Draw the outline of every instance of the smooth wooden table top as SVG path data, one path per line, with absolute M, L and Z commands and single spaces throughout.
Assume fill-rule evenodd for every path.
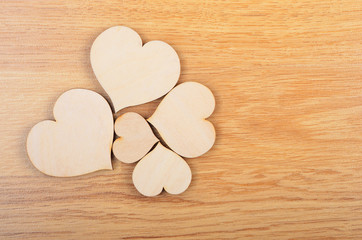
M 55 1 L 14 1 L 0 1 L 0 134 L 0 239 L 301 239 L 361 239 L 362 232 L 362 2 L 357 0 L 253 1 Z M 134 188 L 131 177 L 135 164 L 126 165 L 113 159 L 114 171 L 102 171 L 75 178 L 60 178 L 48 177 L 34 168 L 27 157 L 25 142 L 30 128 L 39 121 L 53 119 L 52 110 L 54 102 L 64 91 L 74 88 L 93 89 L 109 99 L 92 72 L 89 57 L 90 47 L 96 36 L 106 29 L 116 25 L 124 25 L 135 29 L 145 41 L 162 40 L 173 46 L 179 54 L 182 66 L 180 82 L 197 81 L 209 87 L 216 97 L 216 110 L 210 119 L 215 124 L 217 135 L 216 144 L 210 152 L 195 159 L 187 159 L 193 173 L 193 181 L 185 193 L 175 196 L 164 193 L 154 198 L 143 197 Z M 136 111 L 146 117 L 151 115 L 160 101 L 155 101 L 147 104 L 122 110 L 119 114 L 129 111 Z

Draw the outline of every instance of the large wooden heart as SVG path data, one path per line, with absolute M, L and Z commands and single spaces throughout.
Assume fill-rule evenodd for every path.
M 92 91 L 83 89 L 74 89 L 66 92 L 61 95 L 56 102 L 53 110 L 55 121 L 46 120 L 35 125 L 28 134 L 27 143 L 27 150 L 30 160 L 37 169 L 48 175 L 62 177 L 76 176 L 102 169 L 112 169 L 111 160 L 111 149 L 113 138 L 113 116 L 110 107 L 105 99 L 100 95 Z
M 126 107 L 142 104 L 156 99 L 164 95 L 174 87 L 178 80 L 180 73 L 180 62 L 177 54 L 173 48 L 165 42 L 159 41 L 152 41 L 142 46 L 142 41 L 139 35 L 133 30 L 127 27 L 121 26 L 116 26 L 108 29 L 99 35 L 94 42 L 91 49 L 90 57 L 93 70 L 98 80 L 110 97 L 114 106 L 116 112 Z

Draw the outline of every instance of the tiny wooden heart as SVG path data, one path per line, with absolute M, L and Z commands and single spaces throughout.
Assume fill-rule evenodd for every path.
M 142 116 L 138 114 L 133 112 L 129 112 L 122 115 L 116 120 L 115 125 L 115 132 L 120 138 L 116 139 L 113 144 L 113 152 L 116 158 L 121 161 L 125 163 L 132 163 L 137 161 L 147 154 L 154 144 L 159 141 L 154 135 L 151 128 L 147 122 Z
M 215 100 L 211 91 L 203 85 L 195 82 L 186 82 L 175 87 L 162 101 L 152 116 L 148 120 L 158 131 L 168 146 L 177 153 L 182 156 L 190 158 L 200 156 L 209 150 L 213 145 L 215 141 L 215 130 L 211 122 L 204 119 L 211 115 L 215 107 Z
M 191 171 L 187 163 L 179 156 L 177 154 L 166 148 L 160 143 L 158 143 L 155 148 L 142 159 L 136 166 L 133 172 L 133 182 L 137 190 L 142 194 L 146 196 L 155 196 L 162 192 L 163 187 L 169 194 L 179 194 L 185 191 L 188 187 L 191 181 L 192 176 Z
M 61 95 L 56 102 L 53 110 L 55 121 L 46 120 L 35 125 L 28 134 L 27 143 L 27 150 L 30 160 L 37 169 L 48 175 L 62 177 L 76 176 L 102 169 L 112 169 L 111 160 L 111 149 L 113 138 L 113 116 L 109 105 L 105 99 L 100 95 L 92 91 L 83 89 L 74 89 L 66 92 Z
M 180 74 L 180 62 L 177 54 L 173 48 L 164 42 L 160 41 L 153 41 L 149 42 L 142 47 L 142 41 L 140 37 L 136 32 L 129 28 L 121 26 L 116 26 L 108 29 L 99 35 L 94 42 L 91 49 L 90 57 L 93 70 L 98 80 L 110 97 L 113 103 L 116 112 L 123 108 L 148 102 L 163 96 L 173 88 L 177 82 Z

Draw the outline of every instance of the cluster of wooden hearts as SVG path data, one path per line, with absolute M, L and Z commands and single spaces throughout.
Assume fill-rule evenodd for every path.
M 143 46 L 140 36 L 130 28 L 119 26 L 109 29 L 100 34 L 94 42 L 91 51 L 91 63 L 96 77 L 111 98 L 116 112 L 126 107 L 137 105 L 152 101 L 167 94 L 151 117 L 146 120 L 137 113 L 129 112 L 122 115 L 114 122 L 112 111 L 107 101 L 100 94 L 84 89 L 73 89 L 62 94 L 55 103 L 53 112 L 55 121 L 46 120 L 35 125 L 28 134 L 27 149 L 30 160 L 37 169 L 48 175 L 60 177 L 76 176 L 103 169 L 112 169 L 111 158 L 111 149 L 117 159 L 125 163 L 133 163 L 139 160 L 133 172 L 133 182 L 137 190 L 145 196 L 156 196 L 164 189 L 171 194 L 179 194 L 187 189 L 191 181 L 191 169 L 182 157 L 193 158 L 206 153 L 215 142 L 215 131 L 213 125 L 205 119 L 211 115 L 216 104 L 212 93 L 207 87 L 195 82 L 186 82 L 175 87 L 180 74 L 180 62 L 177 54 L 172 47 L 162 41 L 151 41 Z M 148 122 L 154 126 L 170 149 L 163 146 L 153 133 Z M 113 142 L 114 130 L 119 137 Z

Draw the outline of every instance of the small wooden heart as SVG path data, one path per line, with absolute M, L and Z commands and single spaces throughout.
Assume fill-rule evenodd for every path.
M 155 196 L 161 193 L 163 188 L 170 194 L 179 194 L 185 191 L 188 187 L 191 181 L 192 176 L 191 171 L 187 163 L 182 158 L 172 151 L 166 148 L 160 143 L 158 143 L 155 148 L 144 157 L 136 166 L 133 172 L 133 182 L 137 190 L 142 194 L 146 196 Z
M 116 139 L 113 144 L 113 152 L 116 158 L 121 161 L 125 163 L 133 163 L 139 160 L 144 156 L 145 156 L 155 143 L 159 141 L 154 135 L 151 128 L 147 122 L 142 116 L 138 114 L 133 112 L 129 112 L 122 115 L 116 120 L 115 125 L 115 132 L 120 138 Z
M 90 57 L 93 70 L 98 80 L 110 97 L 114 106 L 116 112 L 126 107 L 145 103 L 161 97 L 171 90 L 177 82 L 180 74 L 180 62 L 177 54 L 173 48 L 165 42 L 159 41 L 152 41 L 142 46 L 142 41 L 139 35 L 133 30 L 127 27 L 120 26 L 116 26 L 108 29 L 99 35 L 94 42 L 91 49 Z
M 215 107 L 215 100 L 211 91 L 203 85 L 195 82 L 187 82 L 177 86 L 168 94 L 164 98 L 152 116 L 148 120 L 158 131 L 168 146 L 177 153 L 182 156 L 191 158 L 193 157 L 197 157 L 207 152 L 213 145 L 215 141 L 215 130 L 211 122 L 204 119 L 211 115 Z
M 27 143 L 27 150 L 30 160 L 37 169 L 48 175 L 62 177 L 76 176 L 102 169 L 112 169 L 111 160 L 111 149 L 113 138 L 113 116 L 109 105 L 105 99 L 100 95 L 92 91 L 83 89 L 74 89 L 66 92 L 61 95 L 56 102 L 53 110 L 55 121 L 46 120 L 35 125 L 28 134 Z

